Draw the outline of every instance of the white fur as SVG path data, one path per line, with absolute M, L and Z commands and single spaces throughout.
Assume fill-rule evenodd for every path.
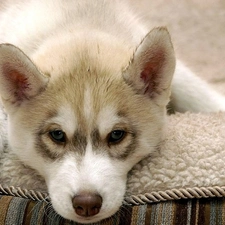
M 60 213 L 62 216 L 71 220 L 78 220 L 82 223 L 89 223 L 89 218 L 75 217 L 74 210 L 71 204 L 67 203 L 71 201 L 71 194 L 75 194 L 81 191 L 85 191 L 101 193 L 102 198 L 106 200 L 103 203 L 101 212 L 94 217 L 90 219 L 91 222 L 95 222 L 99 220 L 104 217 L 108 217 L 115 212 L 115 207 L 118 208 L 122 204 L 121 200 L 123 196 L 125 189 L 125 184 L 124 180 L 127 178 L 120 175 L 120 170 L 124 170 L 128 169 L 123 167 L 122 163 L 115 166 L 115 162 L 102 154 L 97 154 L 93 153 L 92 149 L 91 144 L 88 144 L 85 156 L 79 164 L 75 163 L 77 159 L 74 155 L 70 155 L 64 159 L 64 160 L 60 165 L 58 164 L 52 165 L 49 170 L 50 179 L 46 181 L 49 188 L 50 196 L 54 203 L 54 207 L 56 211 Z M 120 188 L 118 191 L 118 185 Z M 62 182 L 63 184 L 63 189 L 62 186 Z
M 172 101 L 172 105 L 175 106 L 176 110 L 180 112 L 190 111 L 195 112 L 202 112 L 223 111 L 225 110 L 224 105 L 224 96 L 218 93 L 210 87 L 210 85 L 205 82 L 195 75 L 190 69 L 185 66 L 179 61 L 177 61 L 177 68 L 175 72 L 174 77 L 172 84 L 172 95 L 171 97 Z

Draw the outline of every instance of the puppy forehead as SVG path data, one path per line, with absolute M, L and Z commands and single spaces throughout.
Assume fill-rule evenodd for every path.
M 113 129 L 113 127 L 121 122 L 124 122 L 124 116 L 121 116 L 121 111 L 124 111 L 124 106 L 121 102 L 120 95 L 116 82 L 111 81 L 107 83 L 103 77 L 102 79 L 98 78 L 99 82 L 90 82 L 88 78 L 85 83 L 82 78 L 80 83 L 74 82 L 66 83 L 68 86 L 68 88 L 63 90 L 59 99 L 60 101 L 57 102 L 56 107 L 58 107 L 56 115 L 50 120 L 50 123 L 56 123 L 71 137 L 78 132 L 84 136 L 90 136 L 94 131 L 98 131 L 101 136 L 104 136 Z M 61 96 L 65 96 L 64 98 Z
M 84 90 L 84 98 L 83 111 L 86 121 L 89 121 L 93 116 L 93 112 L 94 114 L 93 109 L 94 111 L 93 104 L 93 98 L 91 92 L 90 87 L 88 87 L 87 84 Z
M 73 107 L 68 104 L 63 104 L 59 109 L 57 114 L 55 117 L 51 118 L 48 122 L 53 123 L 55 123 L 61 126 L 63 130 L 67 133 L 67 135 L 71 137 L 75 134 L 77 135 L 77 133 L 78 129 L 87 139 L 87 136 L 93 134 L 93 131 L 98 131 L 101 136 L 104 136 L 108 134 L 115 126 L 116 125 L 126 122 L 124 117 L 120 116 L 118 111 L 117 110 L 116 106 L 112 105 L 102 106 L 104 107 L 100 108 L 98 112 L 94 112 L 94 108 L 92 104 L 84 111 L 83 116 L 84 117 L 80 122 L 79 120 L 79 116 L 75 114 L 77 112 Z M 96 116 L 92 115 L 96 114 Z M 86 121 L 85 123 L 82 121 Z

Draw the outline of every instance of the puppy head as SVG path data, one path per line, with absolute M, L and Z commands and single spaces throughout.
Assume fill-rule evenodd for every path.
M 168 32 L 161 27 L 153 30 L 145 37 L 132 56 L 125 69 L 117 63 L 107 64 L 107 60 L 96 60 L 88 53 L 82 53 L 86 56 L 77 57 L 73 64 L 61 71 L 57 68 L 48 76 L 42 74 L 33 62 L 20 50 L 14 46 L 5 44 L 0 45 L 0 93 L 9 117 L 9 142 L 13 150 L 23 162 L 37 170 L 45 178 L 54 209 L 65 218 L 83 223 L 96 222 L 112 215 L 118 210 L 122 203 L 126 187 L 126 179 L 128 171 L 141 159 L 155 150 L 159 144 L 163 127 L 165 113 L 170 93 L 170 86 L 175 64 L 173 49 Z M 73 52 L 74 56 L 82 54 Z M 38 67 L 45 69 L 37 62 Z M 65 57 L 71 55 L 66 53 Z

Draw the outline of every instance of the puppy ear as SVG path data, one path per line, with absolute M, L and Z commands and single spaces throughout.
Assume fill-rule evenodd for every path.
M 1 44 L 0 47 L 0 94 L 4 102 L 6 101 L 12 103 L 10 104 L 15 104 L 20 105 L 24 101 L 31 98 L 41 92 L 46 86 L 48 82 L 48 78 L 41 73 L 33 63 L 21 50 L 14 46 L 10 44 Z
M 171 82 L 174 71 L 175 65 L 175 59 L 173 47 L 171 41 L 170 36 L 166 28 L 156 28 L 149 32 L 140 44 L 136 50 L 128 66 L 123 75 L 126 82 L 130 85 L 134 87 L 139 94 L 148 95 L 151 99 L 156 100 L 160 104 L 167 104 L 169 99 Z

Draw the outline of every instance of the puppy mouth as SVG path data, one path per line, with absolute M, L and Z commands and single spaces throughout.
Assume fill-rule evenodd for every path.
M 73 221 L 84 224 L 97 223 L 102 221 L 106 221 L 111 219 L 118 211 L 120 207 L 118 209 L 112 212 L 106 214 L 104 213 L 100 213 L 96 215 L 88 217 L 76 216 L 76 219 Z
M 83 218 L 85 217 L 78 216 L 76 220 L 74 222 L 82 223 L 83 224 L 87 224 L 99 222 L 106 219 L 107 218 L 102 218 L 98 216 L 89 217 Z
M 72 202 L 75 214 L 77 218 L 78 222 L 87 223 L 100 222 L 98 221 L 104 220 L 111 217 L 112 216 L 119 210 L 120 206 L 116 207 L 112 210 L 112 209 L 108 211 L 104 210 L 103 202 L 103 198 L 97 193 L 79 193 L 81 194 L 75 196 L 72 200 Z
M 77 194 L 69 197 L 70 199 L 70 203 L 68 202 L 69 198 L 66 202 L 62 203 L 62 201 L 57 202 L 57 204 L 52 198 L 52 205 L 55 211 L 62 217 L 68 220 L 74 221 L 75 222 L 84 224 L 95 223 L 103 220 L 107 220 L 117 213 L 120 208 L 122 204 L 122 199 L 119 197 L 115 203 L 111 203 L 110 204 L 109 199 L 105 199 L 104 196 L 102 196 L 96 192 L 87 192 L 83 191 L 85 192 L 80 192 Z M 64 205 L 66 207 L 61 207 Z

